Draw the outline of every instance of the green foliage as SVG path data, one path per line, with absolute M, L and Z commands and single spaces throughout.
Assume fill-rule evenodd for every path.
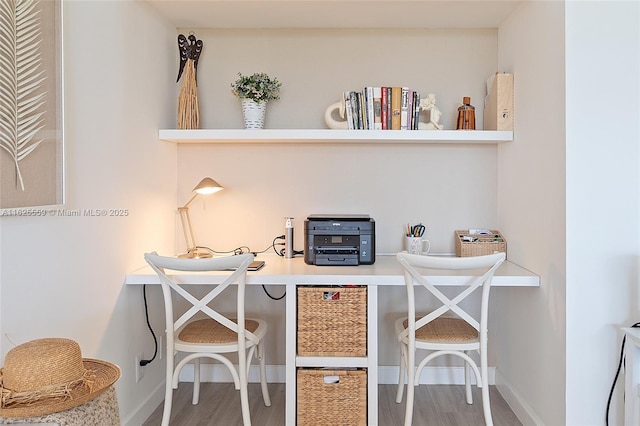
M 235 82 L 231 84 L 232 93 L 241 99 L 246 98 L 259 102 L 279 99 L 279 91 L 282 84 L 275 78 L 271 78 L 265 73 L 255 73 L 250 76 L 244 76 L 240 73 L 238 73 L 239 77 Z

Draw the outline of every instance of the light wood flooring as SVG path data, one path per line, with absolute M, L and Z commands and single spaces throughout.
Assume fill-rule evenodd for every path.
M 242 420 L 239 394 L 230 383 L 203 383 L 201 388 L 200 402 L 197 406 L 191 405 L 192 383 L 180 383 L 179 388 L 174 390 L 171 426 L 242 426 Z M 440 385 L 421 385 L 416 389 L 415 396 L 413 424 L 417 426 L 483 426 L 484 421 L 480 388 L 473 387 L 474 404 L 469 405 L 465 403 L 464 386 Z M 272 402 L 272 407 L 264 407 L 259 384 L 251 383 L 249 387 L 249 392 L 252 426 L 283 426 L 285 417 L 285 385 L 281 383 L 269 384 L 269 390 Z M 405 402 L 398 405 L 395 401 L 396 385 L 379 385 L 379 426 L 403 426 Z M 494 426 L 522 426 L 520 422 L 494 386 L 490 386 L 490 393 Z M 160 405 L 142 426 L 157 426 L 161 424 L 163 404 Z

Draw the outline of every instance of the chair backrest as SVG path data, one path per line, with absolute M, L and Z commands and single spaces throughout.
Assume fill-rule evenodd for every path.
M 490 288 L 492 279 L 496 270 L 506 257 L 505 253 L 497 253 L 489 255 L 466 257 L 424 256 L 402 252 L 397 254 L 397 259 L 404 269 L 404 276 L 407 289 L 409 326 L 399 338 L 404 339 L 411 333 L 428 323 L 450 311 L 468 323 L 481 333 L 487 333 L 488 305 Z M 466 285 L 453 298 L 449 298 L 438 289 L 435 284 L 424 276 L 429 275 L 440 275 L 442 271 L 469 271 L 468 275 L 463 274 L 467 279 Z M 416 283 L 425 288 L 440 301 L 440 306 L 423 317 L 416 320 L 415 299 L 415 287 Z M 480 318 L 479 322 L 459 305 L 459 304 L 479 288 L 483 288 L 480 303 Z M 423 269 L 434 270 L 432 274 Z
M 195 316 L 201 312 L 238 334 L 238 344 L 244 347 L 246 338 L 257 344 L 258 339 L 255 335 L 245 329 L 245 291 L 247 268 L 255 257 L 250 253 L 239 255 L 217 258 L 185 259 L 161 256 L 155 253 L 145 253 L 144 258 L 159 277 L 163 291 L 167 332 L 167 342 L 169 346 L 173 346 L 174 332 Z M 203 298 L 196 297 L 172 275 L 167 271 L 192 272 L 206 272 L 221 271 L 219 284 L 215 285 Z M 211 307 L 210 303 L 232 284 L 237 284 L 237 303 L 235 315 L 237 315 L 237 323 L 231 320 L 228 316 L 217 311 Z M 174 320 L 173 305 L 173 295 L 180 296 L 189 302 L 190 306 L 181 316 Z

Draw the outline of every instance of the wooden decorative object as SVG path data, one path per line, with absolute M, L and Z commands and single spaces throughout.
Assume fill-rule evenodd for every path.
M 513 74 L 505 73 L 496 73 L 487 81 L 487 98 L 485 102 L 483 121 L 484 125 L 484 130 L 489 130 L 510 131 L 514 130 L 514 78 Z
M 199 105 L 198 98 L 197 87 L 195 77 L 195 66 L 193 60 L 187 60 L 186 67 L 185 76 L 178 100 L 178 121 L 177 125 L 178 129 L 199 129 L 200 123 Z
M 187 37 L 181 34 L 178 37 L 178 45 L 180 57 L 180 66 L 177 81 L 179 81 L 184 70 L 184 78 L 178 101 L 178 112 L 177 129 L 199 129 L 200 125 L 200 118 L 198 97 L 197 90 L 197 68 L 198 62 L 203 46 L 203 42 L 196 39 L 195 35 L 191 34 Z

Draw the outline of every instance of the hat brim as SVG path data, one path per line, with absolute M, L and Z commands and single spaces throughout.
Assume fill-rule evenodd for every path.
M 79 406 L 99 396 L 118 380 L 120 376 L 120 368 L 114 364 L 105 361 L 87 358 L 83 358 L 83 364 L 85 369 L 90 370 L 95 373 L 95 380 L 91 392 L 85 387 L 81 387 L 70 392 L 70 397 L 64 400 L 50 400 L 44 399 L 25 406 L 20 406 L 8 408 L 0 408 L 0 418 L 21 418 L 36 417 L 63 411 Z

